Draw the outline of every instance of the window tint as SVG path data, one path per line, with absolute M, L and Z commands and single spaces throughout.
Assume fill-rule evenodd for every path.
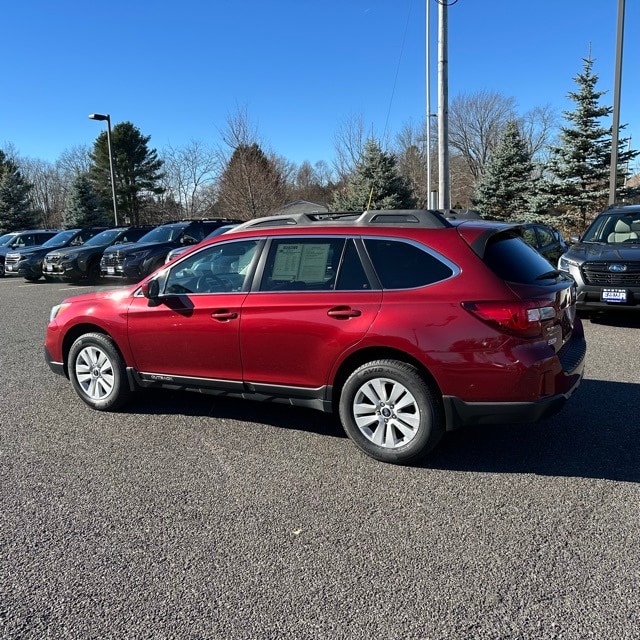
M 281 291 L 332 290 L 335 286 L 336 275 L 346 241 L 342 238 L 290 238 L 274 239 L 270 247 L 264 274 L 260 287 L 260 291 Z
M 484 261 L 494 273 L 505 281 L 526 284 L 541 284 L 542 276 L 550 273 L 550 266 L 548 261 L 520 238 L 509 234 L 502 234 L 495 237 L 488 245 L 485 252 Z
M 436 257 L 415 245 L 404 241 L 381 239 L 366 239 L 364 242 L 374 267 L 383 287 L 387 289 L 395 289 L 414 288 L 428 285 L 448 278 L 453 275 L 453 270 Z
M 525 241 L 531 246 L 536 248 L 539 247 L 535 229 L 532 227 L 524 227 L 522 230 L 522 236 Z
M 359 256 L 353 241 L 349 240 L 346 246 L 341 264 L 338 270 L 337 284 L 335 288 L 338 290 L 369 290 L 371 287 L 363 267 Z
M 258 244 L 258 240 L 248 240 L 214 245 L 187 257 L 170 270 L 167 277 L 165 289 L 165 294 L 206 293 L 225 293 L 242 291 L 247 274 Z
M 540 247 L 546 247 L 554 243 L 554 237 L 550 229 L 543 226 L 539 226 L 537 230 L 538 232 Z
M 192 224 L 191 226 L 187 227 L 181 239 L 183 244 L 195 244 L 203 240 L 205 234 L 202 225 L 198 224 Z
M 128 229 L 123 236 L 116 241 L 115 244 L 121 244 L 133 242 L 137 242 L 141 237 L 147 233 L 148 229 Z

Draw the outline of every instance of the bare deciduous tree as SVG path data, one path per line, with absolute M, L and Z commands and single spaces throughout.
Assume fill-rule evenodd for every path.
M 475 181 L 481 176 L 492 151 L 495 147 L 507 122 L 514 119 L 515 107 L 515 100 L 496 92 L 482 91 L 474 94 L 462 94 L 456 97 L 450 102 L 449 111 L 449 141 L 451 148 L 463 156 Z
M 265 153 L 258 141 L 257 129 L 249 122 L 246 111 L 240 108 L 235 115 L 228 116 L 226 129 L 221 133 L 225 146 L 221 151 L 221 161 L 224 168 L 218 184 L 218 210 L 225 216 L 246 220 L 269 214 L 286 204 L 289 193 L 289 186 L 285 175 L 291 171 L 291 165 L 281 158 L 272 153 Z
M 333 163 L 334 169 L 339 182 L 344 182 L 355 170 L 363 155 L 364 147 L 368 137 L 362 114 L 358 114 L 347 117 L 340 123 L 337 131 L 334 135 L 334 143 L 335 157 Z
M 213 184 L 218 177 L 219 165 L 219 156 L 213 149 L 209 148 L 199 141 L 192 140 L 189 144 L 179 147 L 168 146 L 163 152 L 161 157 L 164 162 L 163 168 L 165 173 L 163 183 L 167 193 L 178 205 L 186 217 L 191 218 L 204 216 L 211 212 L 210 207 L 211 203 L 205 188 Z

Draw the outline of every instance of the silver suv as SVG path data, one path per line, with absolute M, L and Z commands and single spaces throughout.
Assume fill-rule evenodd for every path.
M 576 282 L 578 291 L 577 308 L 583 310 L 640 309 L 640 206 L 618 206 L 614 205 L 598 215 L 580 238 L 572 238 L 570 249 L 559 258 L 558 269 L 570 274 Z

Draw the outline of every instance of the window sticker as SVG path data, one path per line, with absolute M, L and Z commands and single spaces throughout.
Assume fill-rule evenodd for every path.
M 272 278 L 278 280 L 297 280 L 307 282 L 324 282 L 330 248 L 330 244 L 309 244 L 297 243 L 295 244 L 280 244 L 277 248 Z

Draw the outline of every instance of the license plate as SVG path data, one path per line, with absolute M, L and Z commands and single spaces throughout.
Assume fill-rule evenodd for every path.
M 107 274 L 112 275 L 115 273 L 115 268 L 113 267 L 107 267 Z
M 601 297 L 602 301 L 610 303 L 627 303 L 627 291 L 624 289 L 610 289 L 606 288 L 602 290 Z
M 53 265 L 48 265 L 50 264 L 46 265 L 46 271 L 50 272 L 53 271 Z

